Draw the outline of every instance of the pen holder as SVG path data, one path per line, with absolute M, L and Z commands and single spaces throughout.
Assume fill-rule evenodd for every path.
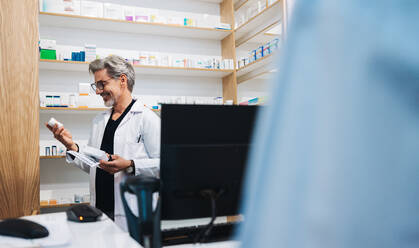
M 122 201 L 126 215 L 129 232 L 131 237 L 141 244 L 145 248 L 160 248 L 161 246 L 160 213 L 160 199 L 159 199 L 155 210 L 153 211 L 153 192 L 159 192 L 160 186 L 160 180 L 153 177 L 138 175 L 140 176 L 135 176 L 127 177 L 126 180 L 122 181 L 120 185 L 120 192 Z M 125 196 L 125 192 L 127 192 L 136 195 L 137 199 L 138 209 L 139 212 L 137 217 L 133 214 L 127 203 Z

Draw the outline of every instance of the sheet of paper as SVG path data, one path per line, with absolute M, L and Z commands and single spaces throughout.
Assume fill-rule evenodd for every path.
M 67 153 L 72 155 L 79 159 L 80 160 L 84 163 L 90 166 L 91 167 L 97 166 L 100 164 L 96 160 L 82 153 L 80 153 L 73 151 L 67 151 Z
M 32 241 L 33 243 L 42 247 L 59 246 L 66 245 L 71 243 L 71 239 L 72 237 L 71 232 L 68 226 L 66 215 L 62 214 L 63 215 L 38 215 L 34 221 L 46 227 L 49 232 L 49 236 L 45 237 L 46 238 L 34 239 Z
M 44 238 L 34 239 L 29 239 L 17 238 L 5 236 L 0 235 L 0 248 L 6 247 L 11 248 L 32 248 L 58 246 L 67 245 L 71 243 L 72 235 L 67 223 L 66 214 L 54 214 L 52 215 L 47 215 L 27 216 L 22 218 L 33 221 L 47 228 L 49 232 L 48 236 Z
M 0 235 L 0 248 L 13 248 L 17 247 L 21 248 L 32 247 L 41 247 L 38 245 L 36 245 L 32 243 L 32 240 L 28 239 L 19 238 L 15 238 L 6 236 Z

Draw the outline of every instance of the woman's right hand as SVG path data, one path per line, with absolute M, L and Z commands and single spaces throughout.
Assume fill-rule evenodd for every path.
M 54 127 L 50 127 L 47 123 L 45 123 L 46 127 L 53 133 L 55 139 L 56 139 L 62 143 L 68 150 L 78 151 L 78 148 L 74 141 L 72 140 L 72 136 L 70 132 L 62 126 L 60 127 L 59 128 L 57 124 L 54 125 Z

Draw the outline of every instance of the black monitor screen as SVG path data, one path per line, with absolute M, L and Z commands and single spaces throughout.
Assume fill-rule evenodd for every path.
M 162 220 L 170 220 L 209 217 L 211 216 L 211 204 L 210 200 L 202 196 L 202 191 L 209 190 L 219 193 L 219 197 L 216 202 L 217 216 L 233 215 L 238 214 L 238 205 L 240 197 L 243 176 L 256 112 L 258 108 L 254 106 L 193 105 L 163 105 L 161 115 L 162 120 L 161 139 L 161 161 L 160 170 L 162 186 L 161 194 L 162 198 Z

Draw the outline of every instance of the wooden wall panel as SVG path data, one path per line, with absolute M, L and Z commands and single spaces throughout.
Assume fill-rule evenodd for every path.
M 30 214 L 39 211 L 39 101 L 38 76 L 38 63 L 39 59 L 38 46 L 38 0 L 0 0 L 0 114 L 0 145 L 1 149 L 0 158 L 0 218 L 16 217 Z
M 236 70 L 234 70 L 231 74 L 227 76 L 222 79 L 223 85 L 223 97 L 224 101 L 227 100 L 233 100 L 234 104 L 238 103 L 237 102 L 237 85 Z M 234 63 L 235 66 L 236 64 L 236 52 L 235 45 L 234 32 L 228 36 L 221 41 L 222 53 L 222 58 L 225 59 L 233 59 Z
M 236 72 L 234 72 L 229 75 L 225 77 L 222 79 L 223 87 L 223 97 L 224 101 L 229 100 L 233 100 L 233 103 L 236 104 L 238 103 L 237 94 L 237 87 Z
M 230 74 L 222 79 L 223 85 L 223 97 L 224 101 L 229 100 L 233 100 L 234 104 L 237 104 L 237 87 L 236 70 Z M 235 35 L 234 31 L 232 33 L 221 41 L 221 47 L 222 49 L 221 53 L 223 59 L 233 59 L 235 66 L 236 64 L 236 54 Z M 221 22 L 227 23 L 231 25 L 232 29 L 234 30 L 234 5 L 233 0 L 224 0 L 220 5 L 220 12 Z
M 232 30 L 234 30 L 234 5 L 233 0 L 224 0 L 220 5 L 220 14 L 221 22 L 231 24 L 232 26 Z

